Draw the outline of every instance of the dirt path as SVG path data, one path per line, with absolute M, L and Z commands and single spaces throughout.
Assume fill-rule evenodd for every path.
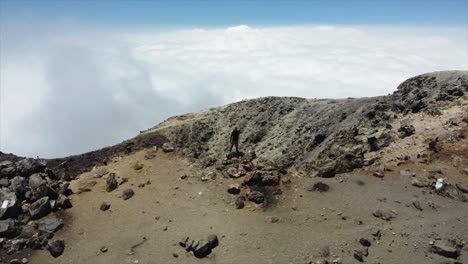
M 116 162 L 84 174 L 71 185 L 75 192 L 80 187 L 89 187 L 92 191 L 73 195 L 73 208 L 67 211 L 70 221 L 55 237 L 66 240 L 65 254 L 54 260 L 47 251 L 36 251 L 29 263 L 210 263 L 307 263 L 313 256 L 326 255 L 326 246 L 330 251 L 329 261 L 339 260 L 343 263 L 358 263 L 353 257 L 353 250 L 360 248 L 358 241 L 361 237 L 372 238 L 368 230 L 375 226 L 382 230 L 382 239 L 372 241 L 366 263 L 439 263 L 448 259 L 428 252 L 429 242 L 437 237 L 442 239 L 456 237 L 468 242 L 468 204 L 441 197 L 410 185 L 411 179 L 400 176 L 397 172 L 389 173 L 382 179 L 375 178 L 364 172 L 354 175 L 348 174 L 329 179 L 309 178 L 293 178 L 290 186 L 267 209 L 250 204 L 242 210 L 235 210 L 233 204 L 235 196 L 227 193 L 226 188 L 232 180 L 218 175 L 217 179 L 202 182 L 197 171 L 185 160 L 173 154 L 157 152 L 155 159 L 144 160 L 145 151 L 139 151 Z M 187 236 L 194 239 L 201 239 L 210 234 L 217 234 L 221 243 L 207 258 L 197 259 L 178 245 L 178 241 Z M 105 176 L 99 179 L 94 176 L 107 171 L 115 172 L 118 177 L 127 177 L 128 181 L 111 193 L 105 192 Z M 372 216 L 375 209 L 394 210 L 398 215 L 389 222 Z M 310 192 L 305 189 L 318 180 L 330 185 L 330 190 L 324 193 Z M 119 197 L 125 188 L 132 188 L 135 192 L 133 198 L 125 201 Z M 111 209 L 105 212 L 98 209 L 103 201 L 111 203 Z M 460 259 L 461 263 L 468 263 L 468 253 L 465 246 Z M 424 211 L 417 210 L 411 203 L 418 199 Z M 138 172 L 132 167 L 138 162 L 144 165 Z M 438 210 L 430 209 L 428 202 L 434 203 Z M 134 245 L 134 255 L 127 255 Z M 109 250 L 103 253 L 99 250 L 104 246 Z M 186 180 L 179 179 L 183 175 L 189 175 Z M 143 189 L 137 186 L 145 182 Z M 272 217 L 279 220 L 273 224 Z

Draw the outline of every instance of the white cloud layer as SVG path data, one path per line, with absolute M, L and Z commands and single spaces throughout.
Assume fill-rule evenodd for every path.
M 339 98 L 384 95 L 393 92 L 397 85 L 407 78 L 422 73 L 440 70 L 464 70 L 468 68 L 466 28 L 416 28 L 317 26 L 261 27 L 236 26 L 227 28 L 160 31 L 115 31 L 99 29 L 63 29 L 6 24 L 0 28 L 0 149 L 4 152 L 12 152 L 23 155 L 53 157 L 80 153 L 120 142 L 172 115 L 195 111 L 244 99 L 265 96 L 286 96 Z

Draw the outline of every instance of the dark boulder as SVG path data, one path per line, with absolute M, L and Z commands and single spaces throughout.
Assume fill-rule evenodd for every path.
M 205 257 L 211 253 L 214 248 L 218 246 L 219 242 L 217 236 L 215 235 L 209 235 L 206 241 L 204 240 L 199 241 L 194 245 L 192 247 L 192 253 L 193 251 L 195 257 L 200 258 L 201 258 Z
M 26 188 L 26 183 L 24 178 L 20 176 L 15 176 L 10 182 L 10 190 L 16 193 L 17 197 L 24 197 L 24 195 L 27 189 Z
M 35 190 L 41 186 L 43 180 L 44 180 L 41 174 L 37 173 L 35 173 L 29 177 L 29 187 L 33 190 Z
M 35 173 L 42 172 L 46 168 L 46 164 L 44 160 L 35 159 L 29 158 L 25 158 L 15 163 L 17 171 L 18 174 L 22 176 L 28 176 Z
M 18 226 L 18 222 L 16 220 L 12 219 L 7 219 L 5 220 L 0 220 L 0 238 L 12 238 L 18 235 L 21 230 L 22 229 Z
M 459 250 L 454 246 L 456 245 L 450 245 L 440 241 L 436 241 L 435 243 L 430 249 L 431 252 L 449 258 L 457 258 L 460 254 Z
M 115 173 L 110 173 L 106 180 L 106 191 L 109 192 L 113 191 L 113 190 L 117 189 L 118 185 L 118 183 L 115 176 L 116 176 Z
M 41 232 L 52 233 L 56 232 L 59 230 L 63 227 L 63 221 L 60 219 L 54 216 L 50 216 L 52 217 L 48 217 L 41 219 L 38 223 L 38 230 L 43 231 Z
M 41 218 L 49 214 L 52 210 L 48 197 L 44 197 L 31 204 L 29 208 L 29 212 L 32 220 L 36 220 Z
M 2 188 L 4 189 L 0 189 L 0 219 L 14 218 L 18 218 L 18 217 L 21 212 L 21 205 L 15 193 L 9 190 L 10 189 Z
M 48 249 L 51 255 L 55 258 L 56 258 L 63 254 L 64 248 L 65 248 L 65 244 L 63 240 L 55 240 L 53 241 L 48 243 Z

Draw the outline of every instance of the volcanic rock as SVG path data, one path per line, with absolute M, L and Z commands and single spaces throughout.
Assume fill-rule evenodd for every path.
M 236 195 L 240 193 L 240 188 L 239 184 L 231 184 L 228 189 L 228 191 L 227 189 L 228 193 Z
M 0 219 L 14 218 L 16 219 L 21 212 L 21 209 L 20 202 L 17 198 L 16 194 L 8 189 L 4 188 L 0 190 Z
M 65 244 L 63 240 L 55 240 L 53 241 L 48 243 L 48 247 L 49 251 L 54 258 L 60 257 L 59 256 L 63 253 L 65 246 Z
M 432 246 L 430 250 L 433 253 L 438 254 L 445 257 L 450 258 L 457 258 L 460 254 L 459 250 L 453 245 L 450 245 L 445 243 L 441 241 L 436 241 Z
M 168 142 L 164 143 L 162 147 L 164 153 L 165 152 L 172 152 L 176 149 L 169 143 Z
M 248 194 L 248 200 L 257 204 L 261 204 L 265 201 L 265 197 L 264 194 L 258 191 L 253 191 Z
M 118 185 L 118 182 L 117 182 L 115 173 L 110 173 L 107 178 L 106 181 L 106 191 L 109 192 L 113 191 L 113 190 L 117 189 Z
M 38 230 L 43 231 L 41 232 L 52 233 L 56 232 L 59 230 L 63 227 L 63 221 L 60 219 L 54 216 L 50 217 L 48 217 L 44 218 L 39 221 L 38 222 Z
M 41 218 L 45 216 L 51 212 L 52 208 L 48 197 L 44 197 L 31 204 L 29 208 L 29 212 L 32 220 L 36 220 Z
M 321 182 L 316 182 L 318 183 L 314 183 L 313 186 L 309 187 L 308 190 L 309 191 L 328 192 L 326 191 L 328 191 L 330 187 L 326 184 Z
M 5 220 L 0 220 L 0 238 L 12 238 L 16 236 L 20 231 L 20 229 L 16 220 L 12 219 L 7 219 Z
M 106 211 L 110 209 L 111 205 L 109 203 L 105 202 L 103 202 L 100 207 L 101 212 L 102 211 Z
M 126 189 L 125 191 L 124 189 L 122 196 L 123 200 L 127 200 L 133 197 L 134 193 L 135 192 L 131 189 Z

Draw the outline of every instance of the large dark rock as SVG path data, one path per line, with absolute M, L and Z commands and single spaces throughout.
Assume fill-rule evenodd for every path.
M 42 219 L 39 221 L 38 222 L 38 230 L 43 231 L 41 232 L 52 233 L 56 232 L 59 230 L 63 227 L 63 221 L 55 216 L 50 216 L 52 217 L 47 217 Z
M 192 253 L 193 251 L 195 257 L 200 258 L 201 258 L 205 257 L 211 253 L 214 248 L 218 246 L 219 242 L 217 236 L 215 235 L 209 235 L 206 241 L 204 240 L 199 241 L 194 245 L 192 247 Z
M 25 158 L 15 163 L 17 171 L 18 174 L 22 176 L 28 176 L 35 173 L 42 172 L 46 167 L 46 162 L 43 160 L 34 159 L 30 158 Z
M 445 243 L 441 241 L 436 241 L 434 245 L 433 244 L 430 250 L 433 253 L 438 254 L 445 257 L 450 258 L 456 258 L 458 257 L 460 253 L 458 249 L 453 245 L 450 245 Z
M 53 241 L 48 243 L 48 247 L 49 251 L 54 258 L 58 257 L 63 254 L 64 248 L 65 248 L 65 244 L 63 240 L 55 240 Z
M 32 220 L 36 220 L 41 218 L 49 214 L 52 210 L 48 197 L 44 197 L 31 204 L 30 208 L 29 209 L 30 215 Z
M 44 180 L 41 174 L 37 173 L 33 174 L 29 177 L 29 187 L 33 190 L 35 190 L 41 186 L 43 180 Z
M 116 176 L 115 173 L 110 173 L 106 180 L 106 191 L 109 192 L 113 191 L 113 190 L 117 189 L 118 185 L 118 183 L 115 177 Z
M 12 238 L 18 235 L 21 229 L 18 226 L 18 224 L 16 220 L 12 219 L 8 219 L 4 220 L 0 220 L 0 238 Z
M 10 190 L 16 193 L 17 197 L 23 197 L 26 191 L 26 183 L 24 178 L 20 176 L 15 176 L 10 182 Z
M 9 190 L 10 189 L 2 188 L 4 189 L 0 189 L 0 219 L 14 218 L 18 218 L 18 217 L 21 212 L 21 205 L 15 193 Z

